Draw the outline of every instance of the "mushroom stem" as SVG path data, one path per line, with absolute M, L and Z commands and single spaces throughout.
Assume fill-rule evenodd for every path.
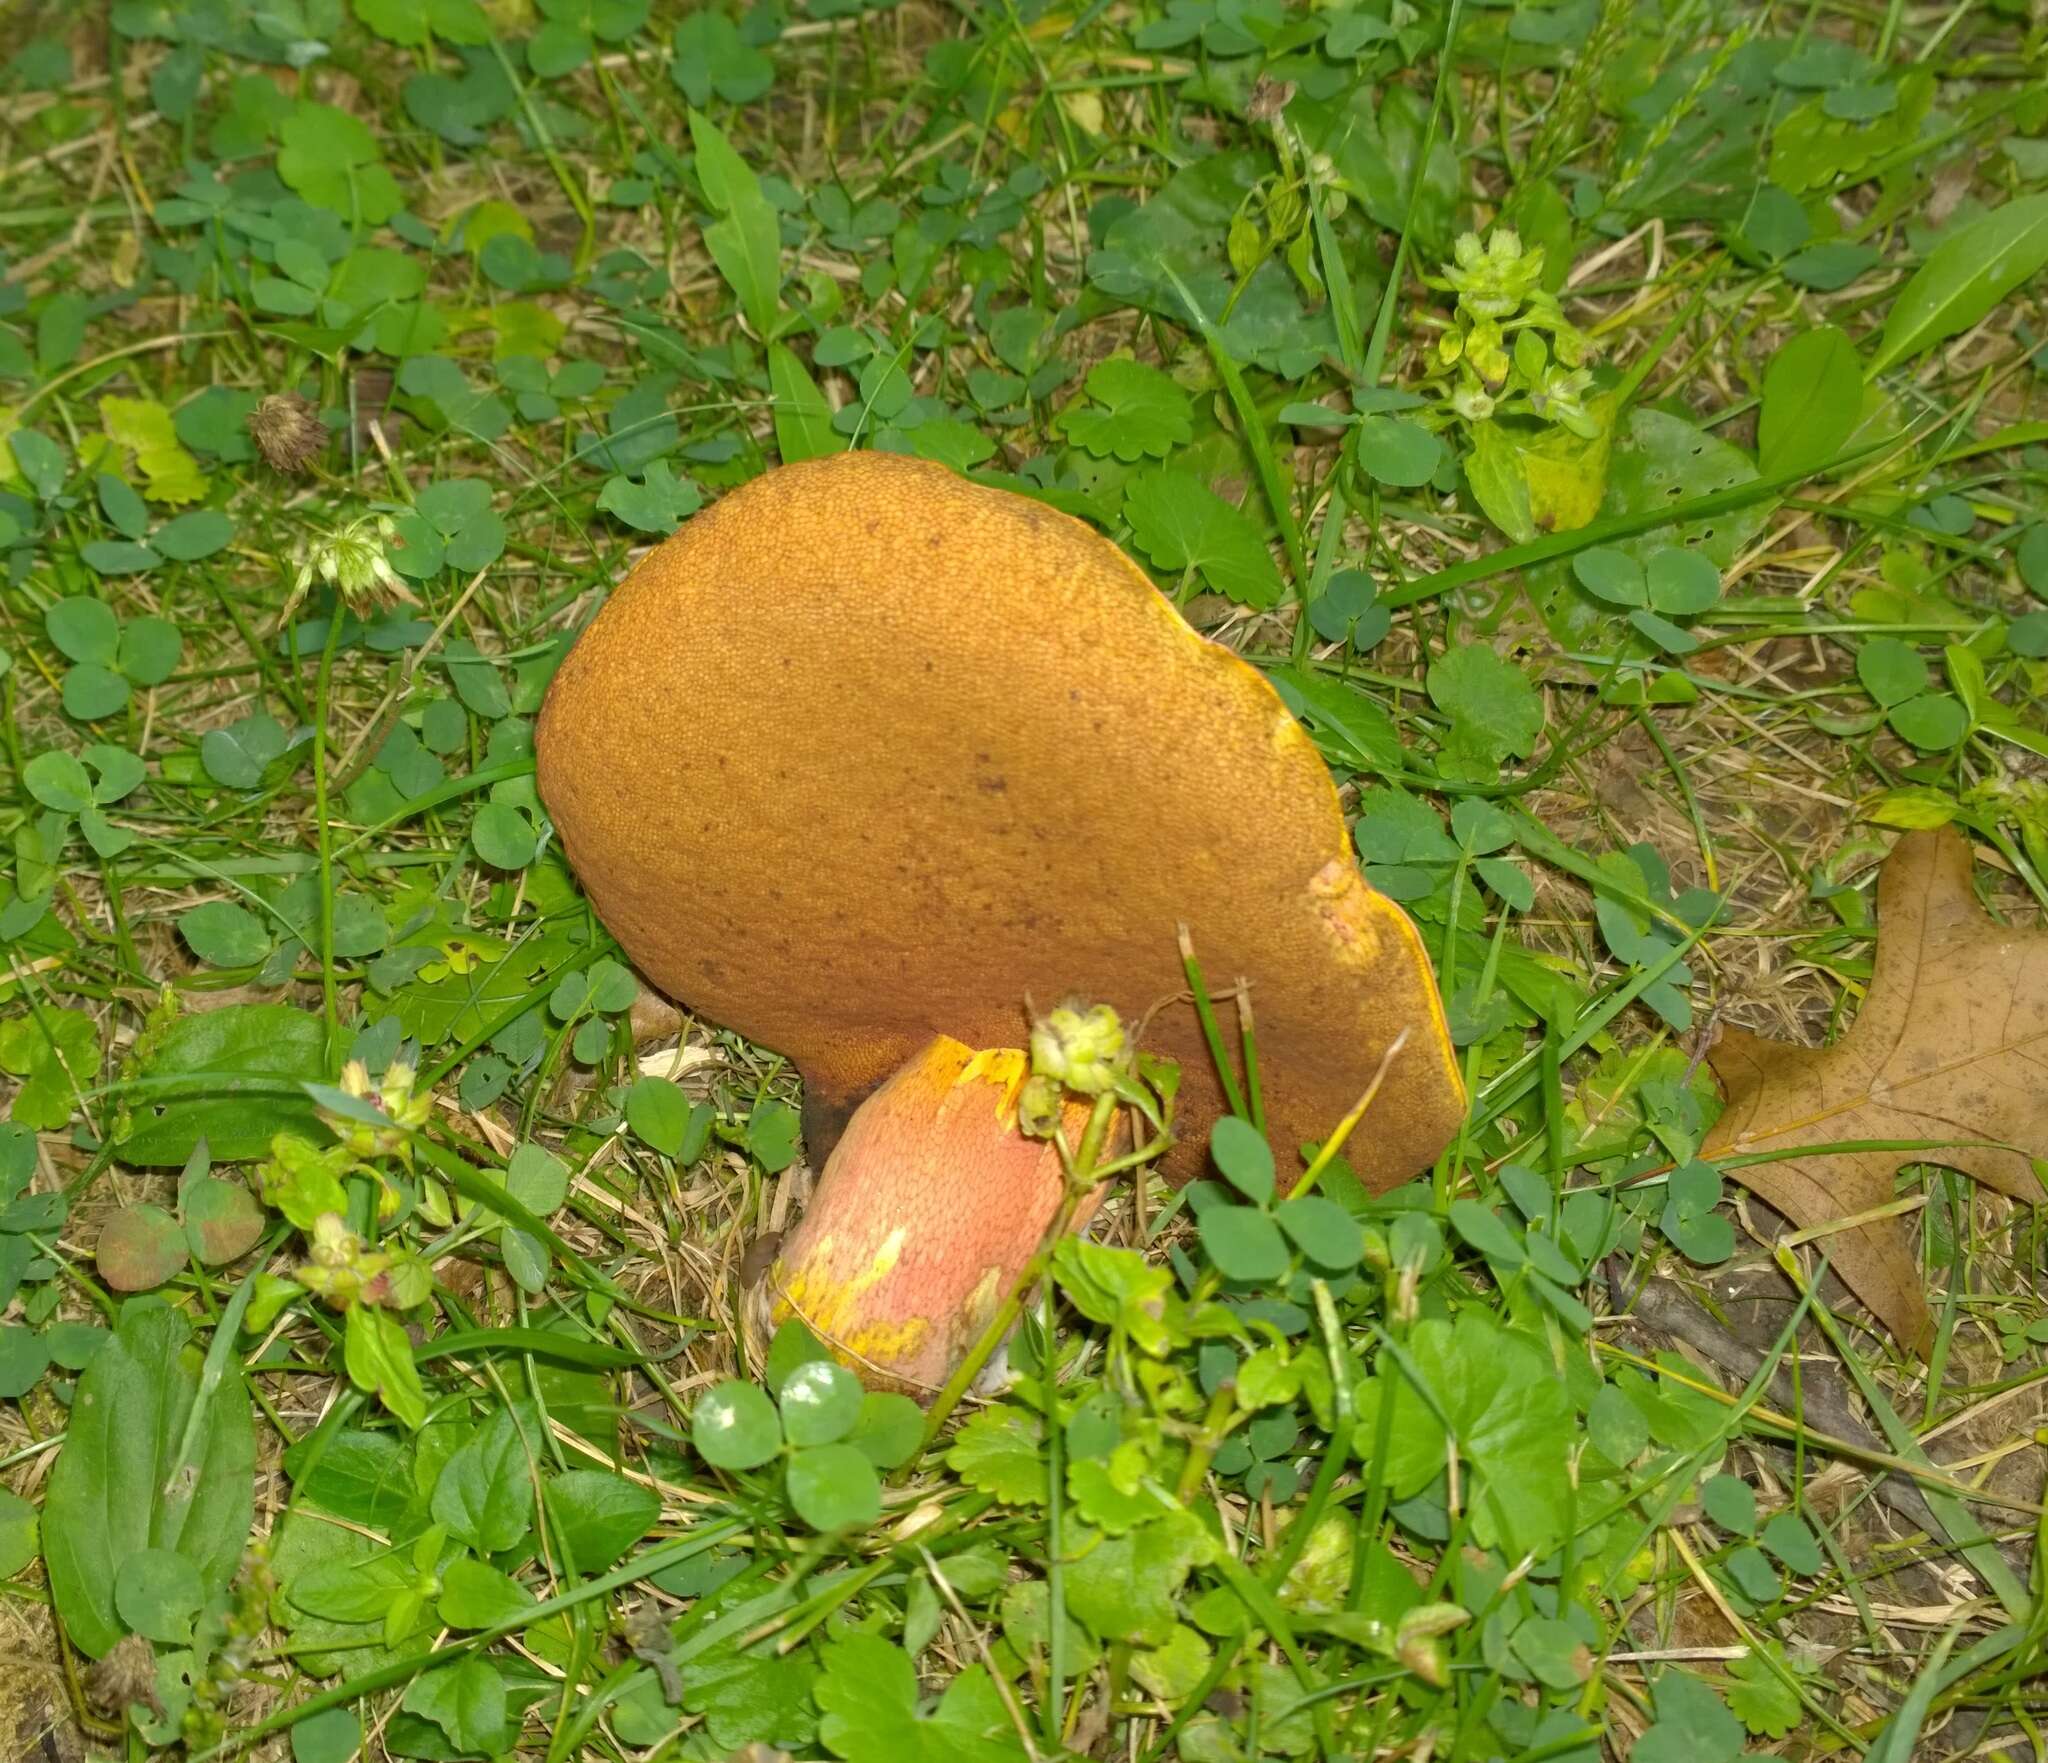
M 956 1405 L 1019 1320 L 1027 1296 L 1049 1268 L 1056 1245 L 1074 1225 L 1076 1213 L 1085 1198 L 1091 1212 L 1100 1199 L 1103 1183 L 1092 1178 L 1098 1173 L 1103 1147 L 1113 1123 L 1119 1099 L 1113 1092 L 1095 1098 L 1082 1133 L 1081 1147 L 1066 1170 L 1062 1202 L 1032 1257 L 1011 1284 L 1001 1306 L 985 1325 L 979 1338 L 958 1363 L 930 1407 L 922 1440 L 927 1448 L 936 1439 Z
M 826 1163 L 813 1199 L 765 1278 L 752 1308 L 755 1322 L 767 1328 L 796 1317 L 872 1387 L 900 1390 L 927 1401 L 947 1389 L 964 1357 L 986 1359 L 1016 1315 L 1016 1294 L 1055 1225 L 1061 1234 L 1087 1220 L 1101 1197 L 1101 1182 L 1088 1178 L 1108 1127 L 1093 1131 L 1095 1114 L 1115 1112 L 1070 1099 L 1062 1106 L 1062 1130 L 1095 1140 L 1095 1156 L 1068 1169 L 1060 1139 L 1028 1138 L 1018 1126 L 1018 1102 L 1031 1066 L 1021 1049 L 977 1050 L 942 1035 L 931 1041 L 857 1108 Z

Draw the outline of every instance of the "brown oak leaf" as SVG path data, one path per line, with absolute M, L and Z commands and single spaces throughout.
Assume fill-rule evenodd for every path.
M 1878 884 L 1879 925 L 1872 984 L 1853 1025 L 1835 1044 L 1817 1050 L 1726 1029 L 1707 1056 L 1727 1095 L 1727 1107 L 1701 1151 L 1706 1158 L 1814 1147 L 1811 1153 L 1727 1171 L 1804 1230 L 1875 1209 L 1893 1199 L 1893 1176 L 1905 1162 L 1941 1163 L 2023 1202 L 2048 1198 L 2032 1159 L 2048 1156 L 2048 932 L 2014 929 L 1994 922 L 1972 895 L 1972 847 L 1954 827 L 1904 835 L 1886 860 Z M 1832 1268 L 1903 1344 L 1924 1352 L 1932 1331 L 1919 1271 L 1898 1218 L 1888 1217 L 1826 1238 Z M 1826 1149 L 1847 1141 L 1940 1142 L 1941 1149 L 1875 1151 Z

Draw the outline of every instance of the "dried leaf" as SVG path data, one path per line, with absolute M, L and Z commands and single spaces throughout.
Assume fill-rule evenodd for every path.
M 2021 1201 L 2047 1198 L 2030 1160 L 2048 1155 L 2048 933 L 1999 926 L 1971 893 L 1971 846 L 1952 826 L 1908 833 L 1894 848 L 1878 881 L 1880 926 L 1873 981 L 1852 1029 L 1831 1047 L 1812 1049 L 1725 1030 L 1708 1057 L 1728 1096 L 1728 1107 L 1703 1149 L 1711 1157 L 1864 1141 L 1942 1141 L 1939 1151 L 1826 1151 L 1728 1171 L 1804 1230 L 1880 1207 L 1892 1198 L 1895 1171 L 1910 1160 L 1940 1162 Z M 1863 1225 L 1827 1238 L 1833 1269 L 1903 1343 L 1924 1351 L 1932 1330 L 1917 1265 L 1896 1218 Z

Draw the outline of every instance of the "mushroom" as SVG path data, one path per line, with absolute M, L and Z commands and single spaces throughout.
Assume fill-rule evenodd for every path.
M 1385 1189 L 1429 1164 L 1463 1120 L 1464 1094 L 1429 964 L 1413 924 L 1358 874 L 1330 775 L 1309 738 L 1253 666 L 1197 634 L 1122 551 L 1078 520 L 924 461 L 854 452 L 770 470 L 703 511 L 634 567 L 562 663 L 535 735 L 539 789 L 595 910 L 643 973 L 672 998 L 793 1060 L 804 1081 L 807 1152 L 825 1166 L 807 1213 L 769 1273 L 771 1311 L 796 1314 L 870 1381 L 928 1395 L 1034 1253 L 1063 1196 L 1057 1151 L 1015 1130 L 1027 1006 L 1077 994 L 1111 1003 L 1183 1072 L 1170 1178 L 1198 1174 L 1222 1095 L 1182 973 L 1175 929 L 1184 924 L 1209 971 L 1249 984 L 1268 1129 L 1285 1167 L 1358 1101 L 1396 1037 L 1407 1037 L 1350 1153 L 1367 1184 Z

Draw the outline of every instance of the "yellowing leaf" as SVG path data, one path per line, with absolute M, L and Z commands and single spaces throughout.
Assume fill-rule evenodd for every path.
M 150 500 L 171 505 L 203 499 L 207 487 L 197 460 L 177 441 L 170 411 L 160 402 L 105 396 L 98 403 L 105 434 L 116 447 L 133 454 L 135 466 L 144 476 L 143 494 Z

